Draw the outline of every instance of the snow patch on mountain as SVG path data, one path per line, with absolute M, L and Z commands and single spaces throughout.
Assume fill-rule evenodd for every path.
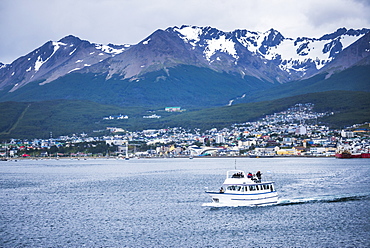
M 366 34 L 361 34 L 363 35 L 355 36 L 342 36 L 341 38 L 341 42 L 343 46 L 343 49 L 347 48 L 349 46 L 355 42 L 357 40 L 364 36 Z
M 149 43 L 151 39 L 151 38 L 148 39 L 142 42 L 144 45 L 150 44 Z
M 109 45 L 96 44 L 95 47 L 98 50 L 100 50 L 108 54 L 116 55 L 121 53 L 125 51 L 127 47 L 128 46 L 121 47 L 123 46 L 118 46 L 121 48 L 116 48 Z
M 194 46 L 196 45 L 196 43 L 200 41 L 200 36 L 202 33 L 202 29 L 198 27 L 190 26 L 184 26 L 181 28 L 174 27 L 174 31 L 180 33 L 181 35 L 180 37 L 185 41 L 189 43 Z
M 261 46 L 265 38 L 265 36 L 263 33 L 259 32 L 253 32 L 247 31 L 245 35 L 237 38 L 238 41 L 251 52 L 255 54 L 257 54 L 259 53 L 259 49 Z
M 235 49 L 235 43 L 230 39 L 226 39 L 226 36 L 223 35 L 216 39 L 209 40 L 207 43 L 208 44 L 204 51 L 205 56 L 208 61 L 210 61 L 210 58 L 218 51 L 225 53 L 226 53 L 232 56 L 236 59 L 238 59 L 237 53 Z
M 68 54 L 71 55 L 78 49 L 76 48 L 71 52 Z
M 43 60 L 41 56 L 42 55 L 38 56 L 36 63 L 35 61 L 34 70 L 36 72 L 37 72 L 43 64 L 47 62 L 56 52 L 60 47 L 61 46 L 66 46 L 67 44 L 60 42 L 55 42 L 53 41 L 52 43 L 53 47 L 53 51 L 51 55 L 44 60 Z
M 43 61 L 41 57 L 42 56 L 38 56 L 37 61 L 35 63 L 34 67 L 34 71 L 37 72 L 40 68 L 46 61 Z
M 67 72 L 67 74 L 68 74 L 74 71 L 80 70 L 82 68 L 77 68 L 73 69 Z

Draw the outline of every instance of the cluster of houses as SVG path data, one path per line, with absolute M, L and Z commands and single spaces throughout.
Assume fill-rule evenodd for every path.
M 11 145 L 16 148 L 10 156 L 15 156 L 27 151 L 27 148 L 40 149 L 47 149 L 53 146 L 64 146 L 72 143 L 89 142 L 104 142 L 108 145 L 117 147 L 114 155 L 124 155 L 128 149 L 129 156 L 147 157 L 170 156 L 242 156 L 261 157 L 284 156 L 334 156 L 339 147 L 348 147 L 348 149 L 368 151 L 370 148 L 369 123 L 366 128 L 362 128 L 358 125 L 339 130 L 334 130 L 324 125 L 318 124 L 317 119 L 326 115 L 330 115 L 334 113 L 317 113 L 313 111 L 313 104 L 299 104 L 285 111 L 266 116 L 258 121 L 234 124 L 229 128 L 218 129 L 214 128 L 210 130 L 202 131 L 198 129 L 189 130 L 179 127 L 145 130 L 133 132 L 127 131 L 121 128 L 109 127 L 112 135 L 100 137 L 89 137 L 85 135 L 66 136 L 55 139 L 26 141 L 12 140 L 8 145 L 3 144 L 0 150 L 0 155 L 5 156 L 4 147 Z M 118 129 L 121 134 L 116 134 Z M 141 147 L 145 147 L 144 151 Z
M 111 115 L 103 117 L 103 120 L 122 120 L 130 118 L 126 115 L 118 114 L 120 115 Z M 180 108 L 182 107 L 165 107 L 164 111 L 165 110 L 167 112 L 182 112 L 186 110 L 182 109 Z M 159 115 L 153 114 L 151 115 L 146 115 L 142 117 L 145 119 L 158 119 L 162 117 Z
M 103 120 L 112 120 L 116 119 L 119 120 L 128 119 L 128 116 L 127 115 L 123 115 L 121 114 L 116 116 L 112 115 L 104 117 L 103 116 Z

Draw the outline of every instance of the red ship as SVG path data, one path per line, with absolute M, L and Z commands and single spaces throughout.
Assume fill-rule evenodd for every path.
M 335 156 L 337 158 L 352 158 L 352 154 L 348 151 L 346 150 L 339 153 L 336 153 Z
M 346 150 L 335 154 L 335 157 L 338 158 L 370 158 L 370 153 L 359 153 L 353 154 L 350 152 Z

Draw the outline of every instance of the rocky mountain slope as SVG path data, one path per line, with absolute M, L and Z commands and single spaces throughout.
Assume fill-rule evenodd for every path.
M 357 30 L 341 28 L 330 34 L 326 34 L 319 38 L 300 37 L 296 38 L 288 38 L 273 28 L 265 32 L 254 32 L 246 30 L 238 30 L 226 32 L 210 27 L 183 26 L 181 27 L 170 27 L 165 30 L 158 30 L 135 45 L 100 45 L 81 40 L 73 36 L 68 36 L 56 42 L 50 41 L 39 48 L 7 65 L 0 64 L 0 101 L 11 100 L 22 101 L 26 100 L 79 99 L 89 99 L 89 95 L 105 103 L 117 102 L 124 104 L 132 103 L 138 105 L 159 103 L 162 99 L 164 104 L 180 104 L 187 101 L 191 102 L 204 95 L 204 104 L 207 104 L 207 99 L 215 99 L 211 105 L 223 104 L 247 92 L 278 86 L 289 82 L 304 80 L 321 73 L 327 73 L 327 77 L 356 65 L 369 65 L 369 46 L 370 29 Z M 216 99 L 218 94 L 225 97 Z
M 93 65 L 117 54 L 121 53 L 131 46 L 127 45 L 111 45 L 113 44 L 103 45 L 95 44 L 81 40 L 77 37 L 69 35 L 56 42 L 54 41 L 48 41 L 42 46 L 38 48 L 26 55 L 19 58 L 9 65 L 2 65 L 0 71 L 0 89 L 11 86 L 10 92 L 15 91 L 28 83 L 35 81 L 42 81 L 42 84 L 48 83 L 60 77 L 77 70 Z

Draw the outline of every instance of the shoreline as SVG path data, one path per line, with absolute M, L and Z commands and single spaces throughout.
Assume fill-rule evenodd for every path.
M 259 159 L 270 159 L 293 158 L 337 158 L 334 156 L 282 156 L 264 157 L 260 157 L 238 156 L 193 156 L 195 157 L 183 156 L 161 157 L 157 156 L 159 157 L 130 157 L 129 160 L 144 159 L 181 159 L 179 158 L 186 159 L 200 159 L 219 158 L 240 159 L 238 158 Z M 119 157 L 96 157 L 90 156 L 88 157 L 57 157 L 59 158 L 53 157 L 25 157 L 5 158 L 1 159 L 0 162 L 3 161 L 3 162 L 7 161 L 28 160 L 94 160 L 98 159 L 115 160 L 126 160 L 125 158 Z

